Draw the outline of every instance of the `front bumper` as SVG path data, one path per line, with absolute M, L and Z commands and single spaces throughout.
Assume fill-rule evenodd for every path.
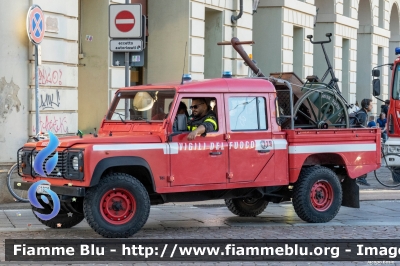
M 79 187 L 59 186 L 55 186 L 51 185 L 50 188 L 53 191 L 58 195 L 72 196 L 75 197 L 84 197 L 85 195 L 85 188 L 83 187 Z M 29 182 L 19 182 L 15 181 L 14 183 L 14 187 L 15 189 L 24 190 L 29 190 L 30 186 L 35 183 Z

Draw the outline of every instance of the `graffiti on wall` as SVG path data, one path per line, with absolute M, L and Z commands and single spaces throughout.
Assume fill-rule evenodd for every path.
M 63 73 L 61 69 L 54 69 L 48 66 L 39 66 L 38 69 L 39 74 L 38 79 L 39 77 L 38 81 L 39 85 L 57 86 L 61 86 L 63 85 L 62 80 Z M 35 79 L 35 75 L 33 75 L 32 80 L 34 83 Z
M 21 103 L 18 97 L 18 92 L 20 88 L 14 83 L 12 79 L 11 80 L 8 84 L 4 76 L 3 78 L 0 79 L 0 117 L 4 120 L 5 120 L 8 114 L 12 112 L 14 108 L 18 112 L 20 111 Z
M 46 132 L 50 131 L 57 134 L 64 134 L 68 133 L 68 124 L 67 117 L 65 116 L 59 117 L 48 115 L 41 115 L 39 124 L 41 133 L 42 132 Z M 36 129 L 34 124 L 32 127 L 32 131 L 36 134 Z
M 59 90 L 56 90 L 55 94 L 51 93 L 41 94 L 40 97 L 40 103 L 39 108 L 42 110 L 49 109 L 53 109 L 56 107 L 60 107 L 60 95 Z

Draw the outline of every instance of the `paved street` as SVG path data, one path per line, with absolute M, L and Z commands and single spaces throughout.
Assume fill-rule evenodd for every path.
M 214 201 L 212 205 L 188 204 L 152 206 L 149 219 L 144 228 L 132 238 L 147 239 L 379 239 L 400 238 L 400 201 L 380 201 L 362 201 L 360 209 L 342 207 L 336 218 L 327 224 L 312 224 L 304 222 L 297 217 L 291 204 L 272 204 L 257 218 L 243 218 L 233 215 L 220 203 Z M 59 230 L 46 228 L 36 220 L 29 209 L 22 209 L 18 210 L 0 210 L 0 238 L 2 243 L 7 239 L 66 239 L 71 238 L 82 239 L 101 238 L 84 222 L 71 229 Z M 4 246 L 2 245 L 0 251 L 0 257 L 4 259 Z M 358 265 L 365 265 L 367 262 L 359 262 Z M 303 262 L 296 265 L 309 265 Z M 116 265 L 128 265 L 120 263 Z M 242 265 L 241 263 L 231 265 Z M 320 265 L 328 265 L 324 263 Z
M 354 226 L 400 226 L 400 201 L 362 201 L 360 209 L 355 209 L 342 207 L 336 218 L 327 224 L 313 224 L 307 223 L 298 218 L 291 203 L 275 204 L 271 203 L 263 213 L 257 217 L 247 218 L 239 217 L 232 214 L 225 206 L 222 201 L 212 201 L 216 204 L 176 204 L 160 205 L 151 207 L 150 217 L 143 229 L 159 232 L 167 232 L 177 229 L 204 228 L 227 228 L 231 229 L 244 226 L 261 227 L 309 227 Z M 47 231 L 51 233 L 57 232 L 68 233 L 66 229 L 61 230 L 51 229 L 41 224 L 33 215 L 31 209 L 21 209 L 17 210 L 0 210 L 0 231 L 2 235 L 11 232 L 24 232 L 23 235 L 32 232 L 42 232 Z M 89 237 L 94 237 L 88 225 L 84 220 L 67 234 L 77 232 L 78 236 L 86 235 Z M 194 235 L 194 237 L 207 238 L 211 237 L 216 238 L 223 237 L 233 238 L 237 236 L 222 235 L 218 236 L 204 235 Z M 305 235 L 299 232 L 294 238 L 300 238 L 304 237 L 308 238 L 315 237 L 320 238 L 326 235 L 315 234 L 315 236 Z M 245 233 L 247 237 L 236 235 L 240 238 L 257 238 L 257 234 Z M 380 236 L 386 238 L 391 238 L 396 236 L 392 232 L 388 232 Z M 267 236 L 273 238 L 279 238 L 280 233 Z M 363 236 L 368 239 L 370 232 Z M 87 230 L 90 232 L 82 232 Z

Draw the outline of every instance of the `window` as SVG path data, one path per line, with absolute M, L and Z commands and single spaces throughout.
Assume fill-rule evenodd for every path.
M 351 0 L 343 0 L 343 15 L 349 17 L 351 17 Z
M 190 123 L 191 119 L 196 119 L 196 113 L 194 113 L 195 109 L 198 112 L 205 112 L 205 114 L 209 114 L 215 116 L 216 121 L 215 122 L 216 132 L 219 131 L 218 121 L 218 117 L 217 102 L 215 97 L 189 97 L 191 98 L 184 97 L 180 101 L 174 121 L 173 130 L 174 132 L 179 131 L 183 131 L 179 128 L 183 128 L 180 123 L 184 122 L 180 120 L 178 123 L 178 115 L 181 115 L 182 120 L 182 115 L 186 115 L 185 126 L 187 123 L 187 130 L 190 130 L 189 126 L 194 124 Z M 204 105 L 200 104 L 202 101 L 206 102 Z M 194 110 L 191 106 L 197 106 Z M 199 116 L 200 118 L 205 116 Z M 197 99 L 197 103 L 196 100 L 194 100 Z M 180 126 L 177 125 L 180 124 Z M 197 128 L 197 126 L 194 127 Z
M 398 100 L 400 99 L 400 77 L 399 73 L 400 71 L 400 66 L 397 66 L 397 68 L 395 74 L 393 85 L 393 89 L 392 94 L 393 99 Z
M 120 91 L 115 97 L 107 115 L 106 120 L 114 121 L 137 120 L 139 121 L 144 120 L 149 120 L 162 121 L 168 116 L 170 105 L 175 95 L 175 91 L 171 90 L 159 89 L 161 90 Z M 125 117 L 125 101 L 128 101 L 129 107 L 129 117 Z
M 380 0 L 379 3 L 379 27 L 384 28 L 384 23 L 385 7 L 385 2 L 384 0 Z
M 229 108 L 230 128 L 232 131 L 245 130 L 267 130 L 266 107 L 266 101 L 264 97 L 255 97 L 251 96 L 249 97 L 229 97 Z

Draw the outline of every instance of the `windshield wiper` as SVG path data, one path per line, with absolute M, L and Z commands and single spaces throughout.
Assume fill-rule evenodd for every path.
M 152 123 L 146 119 L 141 117 L 138 117 L 134 120 L 139 120 L 144 121 L 150 124 Z
M 119 115 L 120 120 L 125 124 L 126 124 L 126 122 L 122 117 L 123 115 L 124 117 L 124 115 L 117 112 L 111 112 L 118 115 Z

